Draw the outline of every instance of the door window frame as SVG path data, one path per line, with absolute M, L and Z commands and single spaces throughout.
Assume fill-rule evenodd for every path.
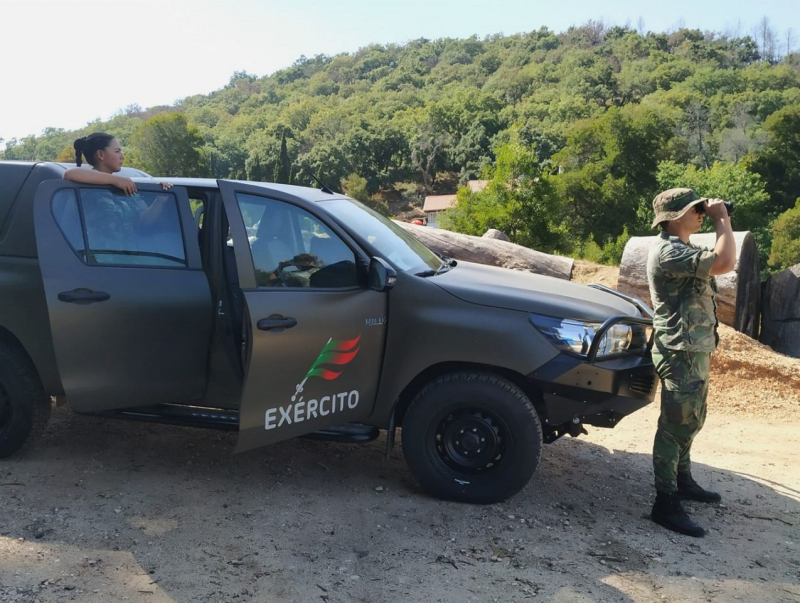
M 262 187 L 256 184 L 222 180 L 217 180 L 227 215 L 235 252 L 240 288 L 245 292 L 322 292 L 348 292 L 367 289 L 367 270 L 370 260 L 369 256 L 359 244 L 334 220 L 328 214 L 314 206 L 314 202 L 266 186 Z M 339 288 L 283 287 L 260 287 L 256 285 L 255 268 L 251 249 L 237 196 L 238 192 L 291 205 L 304 211 L 330 229 L 355 255 L 358 282 L 355 286 Z
M 174 186 L 167 190 L 162 189 L 160 184 L 149 182 L 136 181 L 137 191 L 149 193 L 165 193 L 174 195 L 186 265 L 181 266 L 111 263 L 92 263 L 87 261 L 90 250 L 88 243 L 88 234 L 86 228 L 83 206 L 81 200 L 81 189 L 106 190 L 118 195 L 119 193 L 109 186 L 90 185 L 69 181 L 63 181 L 60 186 L 55 187 L 52 191 L 48 202 L 48 209 L 59 232 L 74 253 L 76 258 L 86 266 L 92 268 L 129 268 L 179 270 L 203 270 L 197 238 L 197 232 L 193 232 L 194 245 L 190 242 L 186 224 L 190 224 L 197 228 L 190 208 L 188 194 L 185 187 Z M 74 190 L 76 204 L 78 209 L 86 258 L 81 257 L 80 253 L 75 249 L 60 224 L 54 213 L 53 203 L 55 196 L 64 190 Z

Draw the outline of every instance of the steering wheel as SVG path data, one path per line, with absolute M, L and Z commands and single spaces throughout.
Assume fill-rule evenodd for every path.
M 298 272 L 309 272 L 318 270 L 324 266 L 324 263 L 315 255 L 307 253 L 296 254 L 292 259 L 281 261 L 273 273 L 275 278 L 281 283 L 281 286 L 288 286 L 286 281 Z M 284 273 L 285 269 L 293 266 L 297 270 L 288 273 Z

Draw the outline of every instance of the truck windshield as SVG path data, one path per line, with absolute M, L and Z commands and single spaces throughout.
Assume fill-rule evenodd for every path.
M 397 224 L 357 201 L 340 199 L 322 202 L 324 209 L 375 249 L 377 254 L 404 271 L 416 272 L 439 269 L 442 264 L 440 258 Z

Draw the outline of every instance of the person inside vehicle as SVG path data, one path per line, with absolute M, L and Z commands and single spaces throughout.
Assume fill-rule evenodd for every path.
M 123 168 L 124 155 L 119 142 L 114 136 L 101 132 L 97 132 L 75 140 L 73 144 L 75 151 L 75 160 L 77 167 L 68 169 L 64 174 L 63 178 L 72 181 L 81 183 L 114 186 L 130 196 L 136 193 L 136 185 L 130 178 L 114 175 Z M 82 161 L 82 155 L 91 166 L 92 170 L 81 169 Z M 160 184 L 165 191 L 171 188 L 173 184 L 166 182 Z
M 120 250 L 128 252 L 137 250 L 142 242 L 142 236 L 148 227 L 156 227 L 172 196 L 163 194 L 153 196 L 149 193 L 150 203 L 137 193 L 136 184 L 129 178 L 115 174 L 123 168 L 124 156 L 119 141 L 109 133 L 97 132 L 74 141 L 76 167 L 68 169 L 63 175 L 64 179 L 80 183 L 99 185 L 110 185 L 122 191 L 124 195 L 113 195 L 103 189 L 90 189 L 81 194 L 90 246 L 105 250 Z M 82 157 L 92 166 L 92 170 L 81 168 Z M 164 181 L 161 185 L 163 190 L 169 190 L 173 185 Z

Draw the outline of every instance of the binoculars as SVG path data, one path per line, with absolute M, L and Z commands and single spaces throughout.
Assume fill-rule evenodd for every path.
M 734 210 L 734 205 L 732 201 L 725 201 L 724 204 L 727 210 L 729 216 L 733 214 Z M 704 204 L 700 203 L 694 206 L 697 213 L 702 214 L 706 214 L 706 209 Z

